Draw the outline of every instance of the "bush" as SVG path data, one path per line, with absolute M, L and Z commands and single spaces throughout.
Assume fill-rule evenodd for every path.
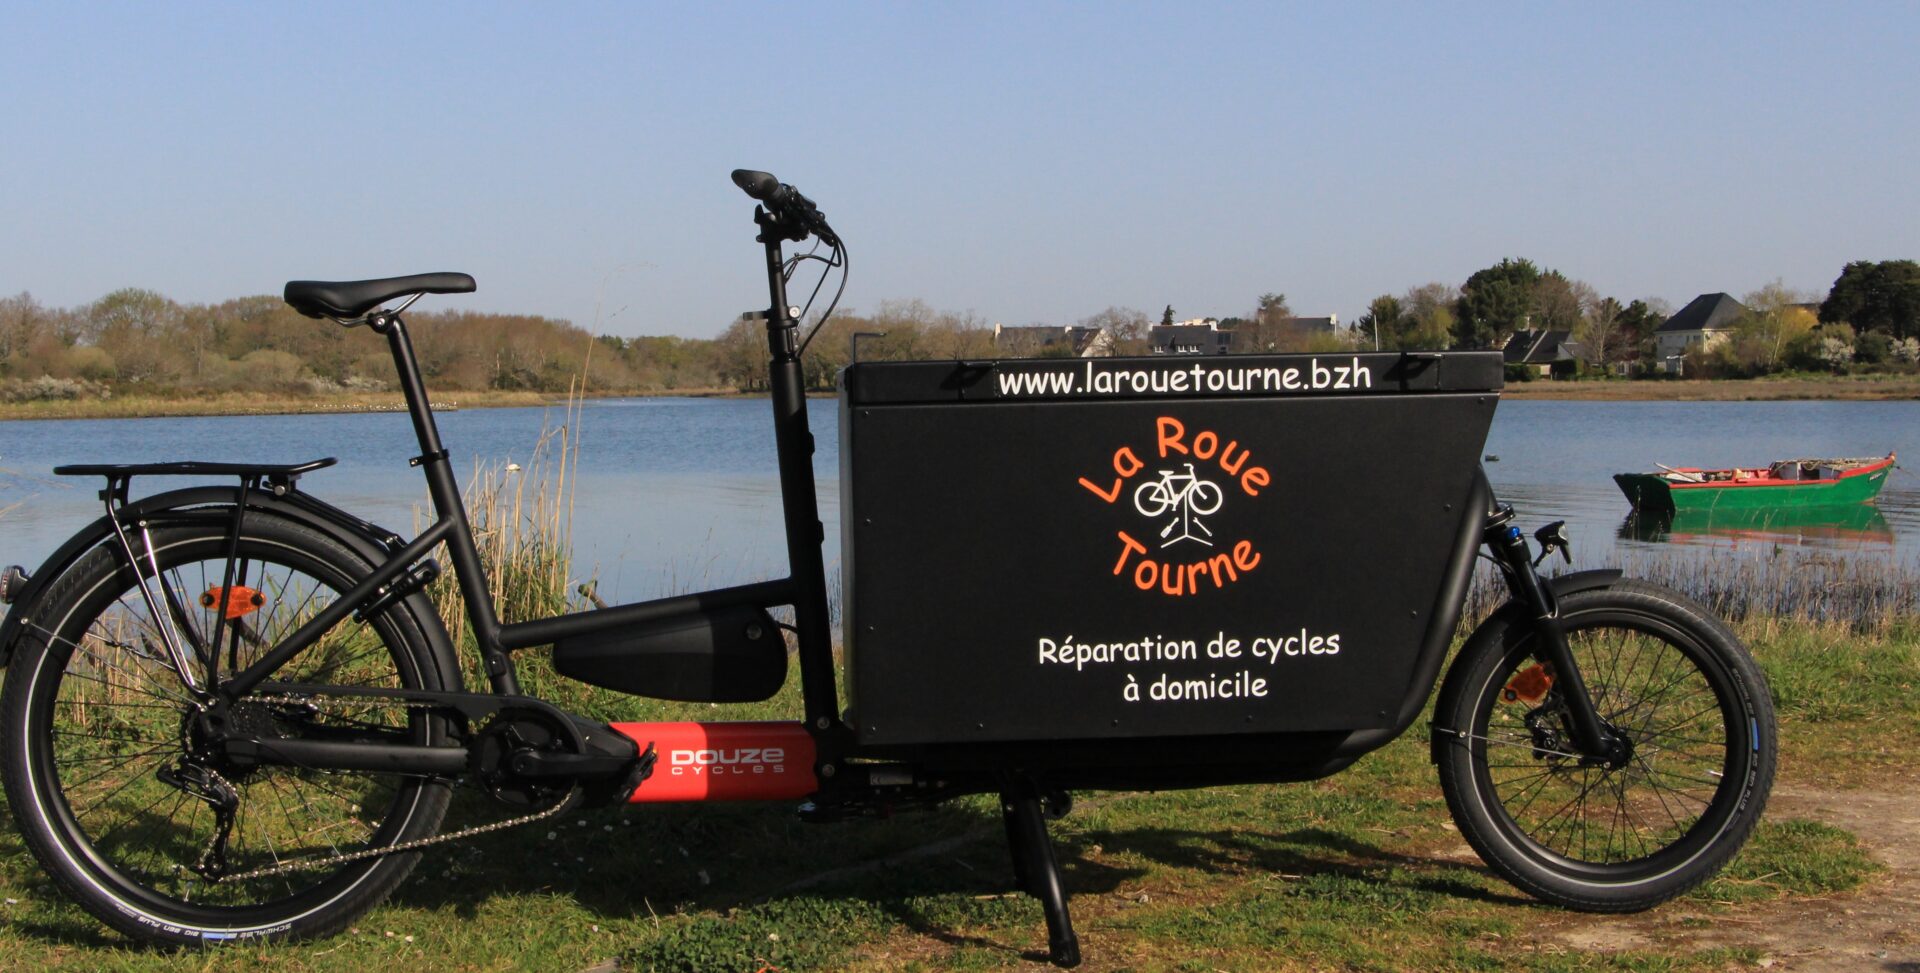
M 391 390 L 394 384 L 392 381 L 369 377 L 357 374 L 350 374 L 339 383 L 341 387 L 349 391 L 358 392 L 383 392 Z
M 263 390 L 282 390 L 298 384 L 306 365 L 299 356 L 287 352 L 270 349 L 261 349 L 250 352 L 238 360 L 236 372 L 238 383 L 245 387 Z
M 1509 363 L 1505 365 L 1504 372 L 1505 381 L 1510 383 L 1515 382 L 1532 382 L 1536 376 L 1536 368 L 1520 363 Z
M 110 398 L 110 392 L 105 386 L 82 379 L 59 378 L 43 375 L 31 380 L 12 379 L 0 383 L 0 401 L 13 402 L 54 401 L 67 401 L 83 398 Z
M 1815 348 L 1815 358 L 1831 370 L 1839 370 L 1852 361 L 1854 356 L 1854 347 L 1837 337 L 1822 337 Z
M 1891 360 L 1894 341 L 1891 335 L 1880 331 L 1873 331 L 1860 335 L 1856 340 L 1854 346 L 1854 360 L 1864 364 L 1880 364 Z
M 1720 342 L 1710 347 L 1698 344 L 1690 345 L 1684 355 L 1683 377 L 1690 379 L 1720 379 L 1746 377 L 1747 367 L 1736 358 L 1736 351 L 1734 342 Z
M 384 352 L 363 355 L 349 362 L 342 383 L 346 388 L 357 391 L 386 391 L 394 387 L 396 380 L 395 366 L 390 355 Z
M 1830 370 L 1830 366 L 1819 357 L 1822 335 L 1817 331 L 1809 331 L 1796 336 L 1789 340 L 1782 357 L 1783 364 L 1790 370 L 1812 372 Z
M 97 346 L 83 345 L 68 348 L 63 355 L 62 365 L 68 373 L 82 380 L 99 382 L 114 379 L 118 374 L 117 363 L 111 354 Z

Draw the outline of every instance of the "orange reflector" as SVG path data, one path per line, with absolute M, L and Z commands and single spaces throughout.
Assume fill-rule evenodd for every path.
M 1542 702 L 1552 686 L 1553 677 L 1543 664 L 1537 663 L 1532 666 L 1519 672 L 1507 683 L 1502 696 L 1508 702 L 1520 701 L 1530 706 L 1537 706 Z
M 252 613 L 264 605 L 264 597 L 257 590 L 242 586 L 225 589 L 219 586 L 212 586 L 201 596 L 200 602 L 203 607 L 212 608 L 219 604 L 224 604 L 225 617 L 230 620 L 238 619 Z M 228 593 L 223 600 L 223 593 Z

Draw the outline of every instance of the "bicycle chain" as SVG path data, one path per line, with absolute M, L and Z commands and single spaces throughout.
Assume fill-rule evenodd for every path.
M 267 877 L 299 871 L 325 869 L 362 860 L 403 853 L 531 823 L 557 815 L 569 807 L 573 794 L 568 794 L 549 808 L 521 816 L 388 846 L 338 854 L 321 858 L 293 861 L 211 879 L 214 884 Z M 347 699 L 316 695 L 312 696 L 248 697 L 241 701 L 252 703 L 304 705 L 343 704 Z M 438 704 L 416 701 L 373 701 L 353 699 L 354 704 L 383 705 L 417 709 L 435 708 Z

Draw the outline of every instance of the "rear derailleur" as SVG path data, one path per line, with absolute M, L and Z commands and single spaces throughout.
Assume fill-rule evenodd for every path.
M 162 782 L 206 803 L 213 811 L 215 818 L 214 830 L 208 846 L 195 864 L 185 867 L 204 878 L 216 882 L 230 872 L 226 852 L 241 800 L 239 790 L 217 771 L 184 756 L 174 765 L 161 768 L 156 775 Z

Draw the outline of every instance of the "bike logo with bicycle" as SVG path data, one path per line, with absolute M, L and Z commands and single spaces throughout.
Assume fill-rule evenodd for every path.
M 1151 446 L 1141 449 L 1125 443 L 1112 452 L 1108 470 L 1078 478 L 1078 484 L 1104 503 L 1130 510 L 1146 524 L 1115 531 L 1120 550 L 1110 573 L 1129 580 L 1137 589 L 1179 598 L 1229 586 L 1257 568 L 1263 557 L 1249 537 L 1233 540 L 1218 535 L 1216 515 L 1247 498 L 1257 499 L 1271 482 L 1269 470 L 1254 461 L 1250 449 L 1212 429 L 1190 430 L 1184 422 L 1169 415 L 1155 419 Z

